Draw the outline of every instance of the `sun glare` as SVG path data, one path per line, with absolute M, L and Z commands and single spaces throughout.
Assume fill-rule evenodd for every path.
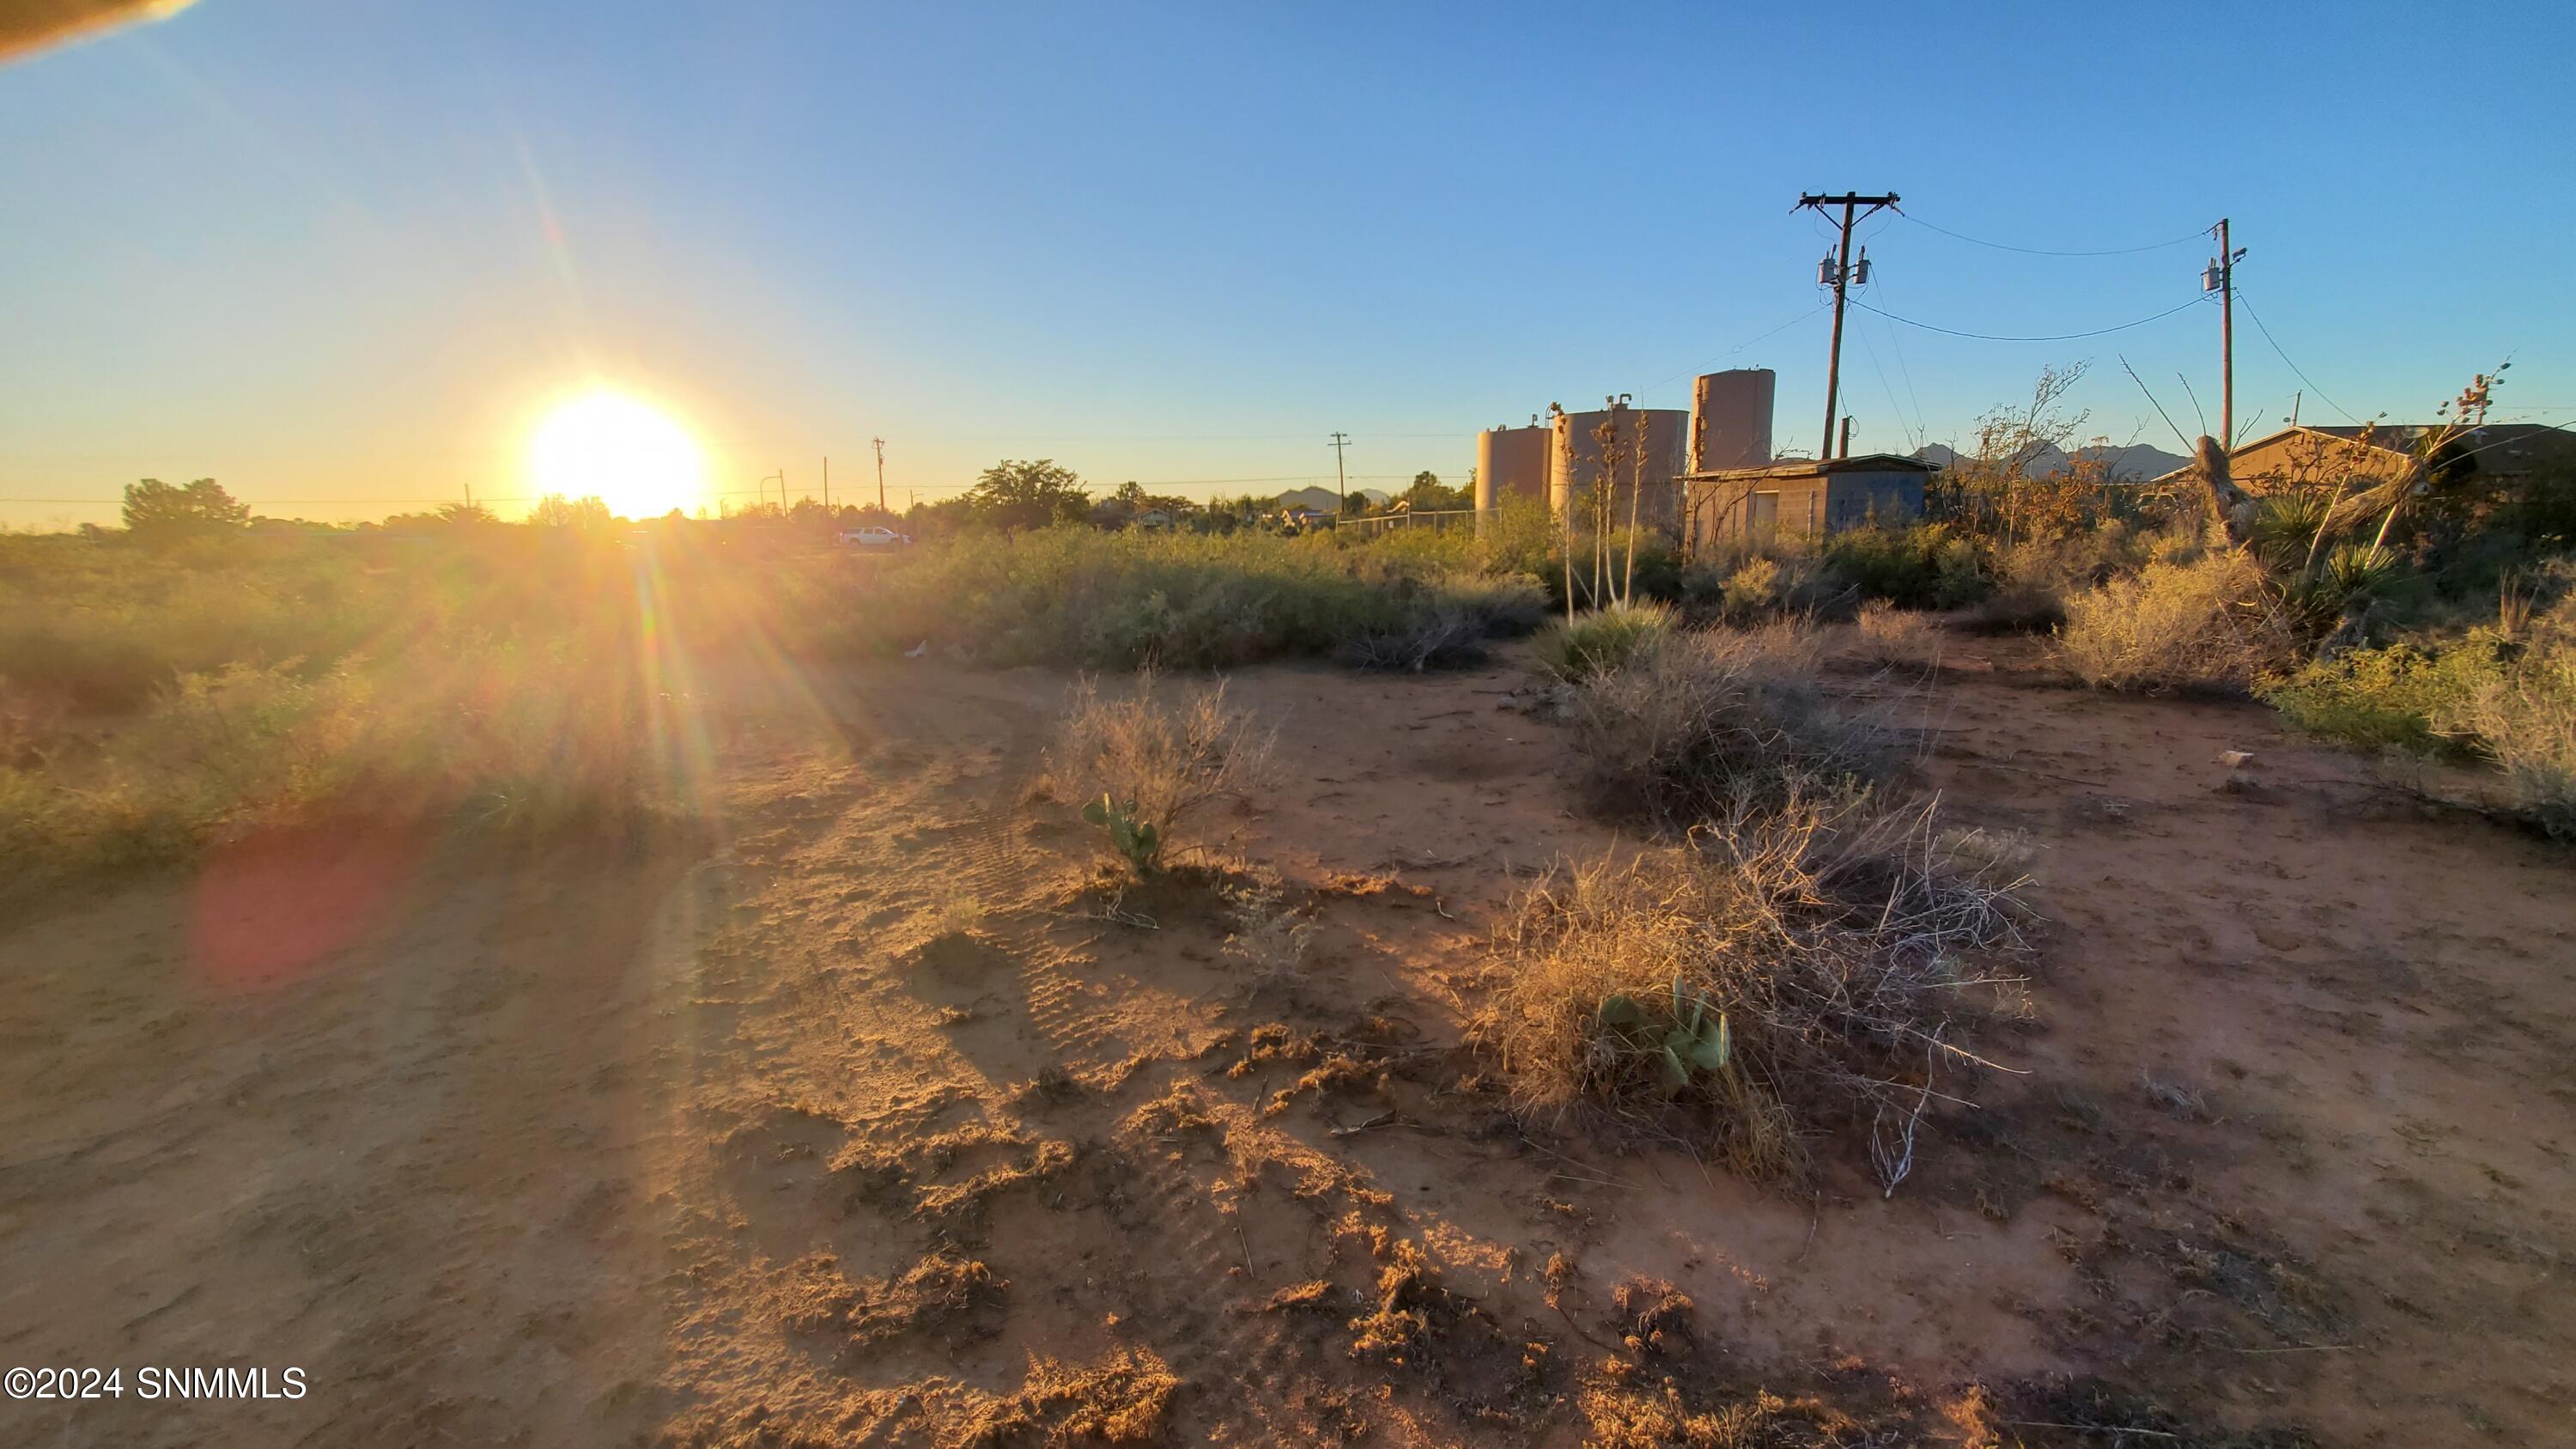
M 597 495 L 617 514 L 635 519 L 656 516 L 675 508 L 688 511 L 704 502 L 705 462 L 697 442 L 680 422 L 654 406 L 622 393 L 602 389 L 568 400 L 547 414 L 529 439 L 529 466 L 532 480 L 539 492 L 577 498 Z

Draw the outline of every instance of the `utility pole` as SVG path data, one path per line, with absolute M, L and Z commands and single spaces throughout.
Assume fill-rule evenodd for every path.
M 830 510 L 831 506 L 829 484 L 829 462 L 827 454 L 822 460 L 823 501 L 827 514 Z
M 1839 255 L 1820 266 L 1820 281 L 1829 282 L 1834 290 L 1834 310 L 1822 450 L 1830 457 L 1833 449 L 1838 398 L 1839 360 L 1844 328 L 1847 285 L 1855 281 L 1866 284 L 1868 263 L 1864 252 L 1857 277 L 1853 274 L 1852 231 L 1855 220 L 1900 202 L 1896 194 L 1864 196 L 1849 192 L 1839 195 L 1803 195 L 1793 210 L 1811 208 L 1823 214 L 1828 206 L 1841 206 Z M 1861 205 L 1870 210 L 1855 213 Z
M 1336 451 L 1337 487 L 1340 497 L 1340 508 L 1336 520 L 1337 526 L 1340 514 L 1347 514 L 1347 487 L 1343 452 L 1348 440 L 1346 434 L 1337 431 L 1331 435 L 1331 444 Z
M 884 476 L 884 440 L 880 437 L 872 439 L 876 458 L 879 489 L 879 506 L 881 512 L 887 512 Z
M 2221 293 L 2222 391 L 2221 448 L 2231 454 L 2235 439 L 2232 423 L 2233 403 L 2232 340 L 2232 272 L 2234 264 L 2246 254 L 2242 249 L 2231 249 L 2230 219 L 2224 217 L 2212 228 L 2220 247 L 2219 254 L 2203 272 L 2204 292 L 2215 291 Z

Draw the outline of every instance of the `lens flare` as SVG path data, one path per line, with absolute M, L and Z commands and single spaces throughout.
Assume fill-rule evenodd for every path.
M 622 517 L 642 518 L 696 507 L 704 501 L 706 469 L 701 448 L 686 427 L 664 411 L 629 395 L 603 389 L 572 398 L 549 411 L 530 438 L 528 457 L 530 476 L 538 492 L 575 498 L 596 496 Z

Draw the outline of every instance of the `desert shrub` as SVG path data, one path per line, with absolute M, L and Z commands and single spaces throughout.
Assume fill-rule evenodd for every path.
M 1587 1106 L 1636 1123 L 1705 1136 L 1733 1169 L 1763 1180 L 1799 1175 L 1814 1135 L 1867 1136 L 1889 1190 L 1910 1166 L 1915 1124 L 1943 1080 L 1974 1074 L 1980 1063 L 1964 1049 L 1979 1010 L 1971 986 L 2023 954 L 2019 872 L 1983 837 L 1936 837 L 1929 810 L 1881 815 L 1865 802 L 1831 806 L 1802 798 L 1769 815 L 1734 815 L 1693 833 L 1685 843 L 1558 869 L 1521 892 L 1498 939 L 1500 989 L 1473 1028 L 1525 1110 L 1556 1115 Z
M 2242 552 L 2221 550 L 2186 565 L 2151 563 L 2138 575 L 2123 577 L 2067 600 L 2067 622 L 2060 634 L 2059 656 L 2081 679 L 2096 687 L 2154 692 L 2180 687 L 2248 688 L 2287 658 L 2290 638 L 2267 598 L 2267 585 L 2259 564 Z
M 2010 579 L 1955 617 L 1955 627 L 1973 634 L 2045 634 L 2062 627 L 2066 620 L 2066 600 L 2058 591 L 2047 585 Z
M 2473 731 L 2507 777 L 2515 808 L 2557 840 L 2576 841 L 2576 649 L 2560 648 L 2525 661 L 2507 677 L 2483 682 L 2465 701 L 2446 713 L 2443 723 Z
M 1777 560 L 1766 557 L 1755 557 L 1744 562 L 1727 577 L 1722 587 L 1722 604 L 1729 617 L 1750 619 L 1777 612 L 1794 586 L 1796 576 Z
M 1680 828 L 1800 796 L 1830 794 L 1887 774 L 1894 759 L 1887 732 L 1870 719 L 1836 709 L 1823 698 L 1815 675 L 1822 642 L 1813 630 L 1782 623 L 1758 630 L 1668 632 L 1635 649 L 1624 667 L 1584 675 L 1567 704 L 1575 746 L 1602 810 L 1615 817 Z
M 1560 532 L 1545 500 L 1524 495 L 1508 497 L 1478 518 L 1469 557 L 1475 569 L 1486 573 L 1523 575 L 1541 579 L 1556 578 Z
M 1537 656 L 1542 669 L 1562 680 L 1574 681 L 1622 669 L 1650 641 L 1675 630 L 1677 616 L 1665 605 L 1648 602 L 1625 606 L 1613 606 L 1550 625 L 1538 639 Z
M 1153 833 L 1145 849 L 1119 849 L 1140 871 L 1153 869 L 1179 829 L 1221 801 L 1251 801 L 1272 786 L 1273 733 L 1259 729 L 1249 712 L 1227 706 L 1225 682 L 1183 691 L 1176 699 L 1152 670 L 1139 672 L 1132 694 L 1120 699 L 1105 698 L 1093 679 L 1077 682 L 1044 765 L 1045 787 L 1056 799 L 1101 808 L 1103 815 Z M 1106 817 L 1092 822 L 1108 832 L 1115 823 Z
M 178 859 L 211 842 L 250 829 L 351 815 L 492 829 L 544 829 L 641 821 L 683 808 L 684 780 L 653 743 L 683 733 L 674 720 L 649 718 L 660 701 L 567 651 L 545 651 L 524 657 L 410 658 L 407 671 L 391 671 L 358 658 L 315 674 L 284 665 L 184 674 L 150 708 L 119 726 L 63 744 L 36 769 L 0 764 L 0 866 L 26 880 Z
M 1440 603 L 1434 607 L 1462 612 L 1490 637 L 1518 637 L 1532 633 L 1549 622 L 1549 595 L 1539 580 L 1526 574 L 1476 574 L 1445 577 L 1439 588 Z
M 1901 609 L 1881 598 L 1862 603 L 1856 619 L 1863 657 L 1886 666 L 1927 667 L 1936 660 L 1939 652 L 1939 631 L 1930 619 L 1920 612 Z
M 1941 522 L 1901 528 L 1859 527 L 1829 535 L 1822 544 L 1822 558 L 1838 578 L 1864 598 L 1885 599 L 1908 608 L 1951 608 L 1975 601 L 1988 591 L 1987 572 L 1975 543 Z
M 1998 586 L 2044 590 L 2060 595 L 2097 587 L 2120 575 L 2138 571 L 2150 560 L 2157 534 L 2140 532 L 2116 517 L 2094 527 L 2047 538 L 2025 540 L 2004 551 L 1994 567 Z
M 1605 564 L 1607 597 L 1670 602 L 1682 598 L 1683 563 L 1677 541 L 1658 528 L 1613 529 L 1597 544 Z M 1578 533 L 1572 540 L 1577 603 L 1590 603 L 1592 589 L 1590 574 L 1596 555 L 1596 540 L 1590 531 Z
M 1859 596 L 1819 555 L 1799 548 L 1752 554 L 1735 563 L 1716 586 L 1714 600 L 1719 618 L 1741 624 L 1788 616 L 1845 615 Z M 1698 585 L 1706 598 L 1707 576 L 1702 575 Z
M 1337 542 L 1329 535 L 1283 538 L 1247 531 L 1227 535 L 1104 533 L 1071 527 L 967 538 L 913 550 L 840 585 L 828 634 L 813 641 L 818 653 L 885 655 L 933 642 L 976 661 L 1004 665 L 1068 662 L 1103 668 L 1220 668 L 1277 657 L 1328 655 L 1361 637 L 1411 632 L 1428 615 L 1450 609 L 1507 629 L 1531 618 L 1529 585 L 1487 582 L 1408 545 Z
M 2491 633 L 2481 633 L 2447 646 L 2404 639 L 2381 648 L 2352 649 L 2328 659 L 2317 660 L 2260 687 L 2260 696 L 2307 731 L 2365 749 L 2397 749 L 2432 755 L 2471 753 L 2469 742 L 2440 734 L 2436 721 L 2461 718 L 2469 699 L 2487 685 L 2505 679 L 2511 645 Z
M 1486 629 L 1462 610 L 1431 607 L 1394 629 L 1371 631 L 1348 640 L 1335 652 L 1338 659 L 1357 668 L 1412 672 L 1473 666 L 1487 660 Z

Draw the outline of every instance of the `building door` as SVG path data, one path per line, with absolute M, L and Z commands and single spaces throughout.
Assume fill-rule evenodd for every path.
M 1752 537 L 1767 542 L 1776 535 L 1780 496 L 1777 491 L 1752 493 L 1750 501 L 1749 528 Z

